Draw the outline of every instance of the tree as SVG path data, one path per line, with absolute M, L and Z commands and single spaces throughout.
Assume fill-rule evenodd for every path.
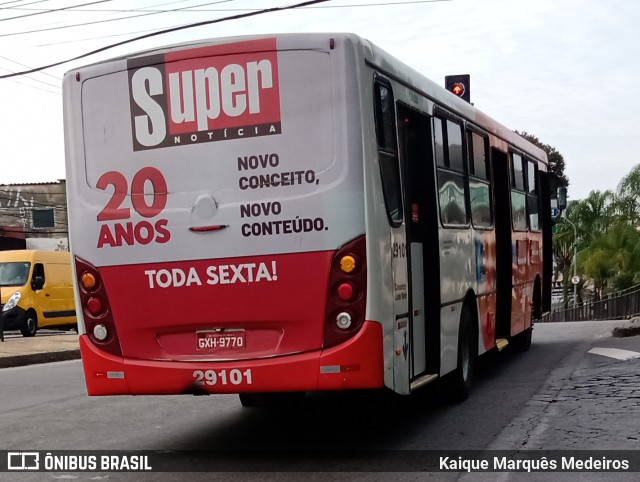
M 555 268 L 554 272 L 554 276 L 557 280 L 562 273 L 564 309 L 568 308 L 570 281 L 573 273 L 574 255 L 575 251 L 574 246 L 577 241 L 575 235 L 573 227 L 564 219 L 556 225 L 556 232 L 553 236 L 552 241 L 552 248 Z M 576 201 L 569 204 L 566 213 L 566 218 L 575 223 L 572 216 L 576 206 Z
M 553 147 L 548 144 L 543 143 L 537 136 L 528 133 L 524 131 L 520 132 L 516 130 L 515 132 L 530 142 L 544 150 L 547 154 L 551 172 L 557 175 L 562 181 L 565 186 L 569 186 L 569 181 L 565 174 L 565 164 L 564 157 Z
M 601 299 L 605 289 L 608 285 L 608 281 L 614 275 L 614 266 L 608 249 L 604 249 L 600 247 L 590 247 L 585 251 L 581 252 L 579 257 L 582 269 L 587 276 L 592 279 L 594 286 L 595 299 L 596 301 Z
M 564 307 L 567 308 L 568 302 L 569 283 L 572 276 L 572 270 L 574 259 L 574 251 L 573 247 L 574 241 L 572 227 L 567 223 L 558 223 L 557 230 L 552 239 L 552 245 L 554 264 L 554 275 L 555 279 L 559 279 L 559 274 L 562 274 Z
M 640 269 L 640 235 L 635 227 L 621 220 L 616 220 L 605 233 L 598 234 L 590 243 L 588 247 L 581 251 L 579 255 L 579 264 L 583 272 L 593 280 L 597 299 L 601 298 L 605 289 L 610 288 L 617 290 L 621 290 L 629 288 L 639 281 Z
M 634 167 L 626 176 L 624 176 L 618 186 L 615 203 L 616 213 L 627 222 L 636 226 L 640 224 L 640 164 Z
M 603 192 L 599 191 L 591 191 L 585 199 L 571 203 L 571 219 L 576 225 L 578 229 L 579 249 L 583 249 L 589 246 L 592 241 L 600 235 L 605 234 L 614 219 L 615 205 L 616 198 L 613 192 L 608 190 Z

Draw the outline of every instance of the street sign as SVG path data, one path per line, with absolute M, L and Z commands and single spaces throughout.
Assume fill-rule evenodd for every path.
M 580 277 L 578 276 L 573 276 L 571 280 L 571 282 L 575 285 L 577 285 L 580 281 Z
M 558 217 L 559 213 L 559 209 L 556 207 L 552 207 L 551 210 L 551 215 L 552 219 L 554 219 Z

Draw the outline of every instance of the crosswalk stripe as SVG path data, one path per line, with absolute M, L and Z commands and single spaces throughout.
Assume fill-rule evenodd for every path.
M 640 353 L 628 350 L 619 349 L 615 348 L 592 348 L 588 353 L 614 358 L 620 360 L 628 360 L 640 357 Z

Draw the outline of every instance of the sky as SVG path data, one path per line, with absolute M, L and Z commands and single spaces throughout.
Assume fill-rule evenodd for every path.
M 629 0 L 334 0 L 311 7 L 272 13 L 195 28 L 138 41 L 31 75 L 0 79 L 0 184 L 50 182 L 65 178 L 61 82 L 65 72 L 79 66 L 138 51 L 186 41 L 225 36 L 289 32 L 352 32 L 364 37 L 443 86 L 446 74 L 471 74 L 471 99 L 476 107 L 511 129 L 531 133 L 558 150 L 565 159 L 570 199 L 582 199 L 594 190 L 615 189 L 622 178 L 640 161 L 640 3 Z M 153 31 L 268 8 L 294 4 L 301 0 L 135 0 L 0 0 L 0 76 L 68 59 Z

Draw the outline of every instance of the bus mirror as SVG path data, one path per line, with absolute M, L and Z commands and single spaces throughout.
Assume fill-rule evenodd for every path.
M 564 186 L 560 186 L 557 190 L 557 208 L 561 211 L 565 210 L 567 206 L 567 188 Z

